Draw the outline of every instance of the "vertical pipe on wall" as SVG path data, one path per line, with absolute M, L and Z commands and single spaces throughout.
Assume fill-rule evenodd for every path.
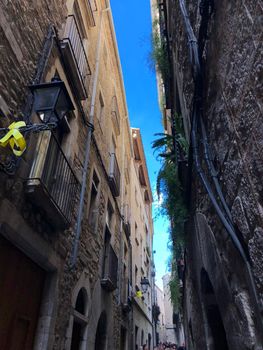
M 82 223 L 83 216 L 84 202 L 86 187 L 88 168 L 89 161 L 90 155 L 90 148 L 92 132 L 92 128 L 88 128 L 88 132 L 87 137 L 85 148 L 85 156 L 83 170 L 81 185 L 81 191 L 79 205 L 77 220 L 75 237 L 73 245 L 73 249 L 70 264 L 71 269 L 75 266 L 77 257 L 79 243 Z M 101 41 L 101 37 L 103 14 L 111 9 L 108 7 L 101 11 L 99 27 L 98 34 L 98 39 L 96 51 L 95 71 L 92 91 L 91 104 L 89 118 L 89 122 L 92 126 L 94 119 L 94 115 L 96 95 L 98 79 L 100 58 Z

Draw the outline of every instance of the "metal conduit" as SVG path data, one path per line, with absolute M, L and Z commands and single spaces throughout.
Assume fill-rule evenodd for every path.
M 215 169 L 208 155 L 209 144 L 208 143 L 205 127 L 200 113 L 201 107 L 200 105 L 201 101 L 200 91 L 201 93 L 202 89 L 200 89 L 202 83 L 201 68 L 199 59 L 198 46 L 197 40 L 192 29 L 187 11 L 186 9 L 184 0 L 179 0 L 180 8 L 182 13 L 189 44 L 190 56 L 190 61 L 193 68 L 193 76 L 195 83 L 195 90 L 192 117 L 191 144 L 193 152 L 193 159 L 198 174 L 213 205 L 217 214 L 230 237 L 235 247 L 238 251 L 245 264 L 248 274 L 247 278 L 249 287 L 250 289 L 256 305 L 256 311 L 261 331 L 261 337 L 263 337 L 262 308 L 260 305 L 257 293 L 254 279 L 250 263 L 233 227 L 230 211 L 226 203 L 220 186 L 217 178 L 215 179 Z M 213 179 L 219 197 L 228 217 L 228 220 L 225 216 L 214 194 L 210 184 L 205 175 L 201 167 L 199 158 L 197 137 L 198 131 L 198 127 L 201 123 L 202 137 L 201 141 L 204 143 L 204 149 L 206 160 L 208 167 L 209 174 Z

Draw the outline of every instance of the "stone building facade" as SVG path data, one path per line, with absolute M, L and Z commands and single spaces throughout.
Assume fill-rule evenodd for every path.
M 22 157 L 15 157 L 9 147 L 0 148 L 0 310 L 0 349 L 127 349 L 133 336 L 130 307 L 131 291 L 131 260 L 130 221 L 133 214 L 126 209 L 132 207 L 131 176 L 134 154 L 120 63 L 109 2 L 101 0 L 35 1 L 1 1 L 0 11 L 0 128 L 6 128 L 13 122 L 24 120 L 28 125 L 32 123 L 44 125 L 51 123 L 52 131 L 27 132 L 25 136 L 27 148 Z M 150 197 L 145 201 L 141 201 L 142 211 L 147 210 L 150 216 Z M 51 99 L 57 97 L 56 111 L 50 104 Z M 38 107 L 37 102 L 45 102 L 45 108 Z M 66 114 L 61 99 L 66 98 Z M 60 95 L 54 94 L 54 87 L 60 90 Z
M 166 49 L 170 73 L 164 84 L 165 98 L 165 116 L 178 114 L 183 118 L 185 133 L 190 145 L 188 168 L 184 162 L 179 162 L 178 166 L 189 204 L 189 218 L 186 228 L 187 241 L 185 255 L 184 298 L 184 321 L 186 336 L 187 349 L 262 349 L 262 303 L 263 299 L 262 268 L 263 261 L 262 246 L 263 233 L 262 228 L 262 188 L 260 180 L 262 176 L 262 35 L 261 27 L 262 7 L 261 1 L 181 1 L 159 1 L 162 34 Z
M 166 274 L 162 277 L 163 283 L 164 306 L 164 334 L 165 342 L 169 342 L 174 343 L 178 345 L 182 345 L 184 342 L 184 336 L 182 326 L 178 319 L 178 322 L 175 318 L 176 313 L 174 312 L 174 308 L 172 304 L 171 297 L 170 287 L 169 284 L 171 280 L 171 276 L 170 274 Z
M 166 338 L 165 335 L 165 318 L 164 299 L 164 294 L 163 290 L 156 285 L 155 286 L 155 293 L 156 305 L 158 305 L 159 309 L 159 313 L 157 322 L 156 327 L 156 340 L 157 344 L 160 343 L 164 343 Z
M 153 306 L 154 302 L 153 295 L 154 291 L 153 260 L 153 251 L 152 247 L 153 241 L 152 201 L 153 201 L 142 140 L 140 129 L 132 128 L 132 137 L 134 156 L 131 166 L 131 173 L 130 171 L 132 197 L 131 206 L 132 211 L 131 224 L 132 263 L 131 270 L 132 274 L 133 306 L 132 316 L 133 320 L 133 343 L 131 349 L 138 349 L 145 344 L 152 350 L 155 343 L 153 327 Z M 149 284 L 145 292 L 143 291 L 141 282 L 145 278 Z

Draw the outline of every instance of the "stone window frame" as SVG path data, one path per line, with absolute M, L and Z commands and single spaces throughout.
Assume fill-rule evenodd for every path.
M 71 311 L 68 328 L 66 333 L 65 350 L 70 350 L 71 348 L 72 337 L 74 321 L 76 314 L 75 307 L 77 299 L 79 292 L 83 289 L 86 295 L 86 299 L 85 314 L 81 318 L 83 329 L 83 333 L 82 340 L 80 345 L 80 349 L 86 349 L 88 345 L 88 328 L 91 311 L 92 301 L 90 284 L 89 279 L 89 274 L 88 270 L 84 270 L 81 275 L 73 291 L 71 301 Z

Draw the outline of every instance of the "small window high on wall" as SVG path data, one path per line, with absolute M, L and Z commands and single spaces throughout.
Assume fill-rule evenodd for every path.
M 88 220 L 89 228 L 93 231 L 95 232 L 97 228 L 98 217 L 99 207 L 99 192 L 100 182 L 97 174 L 95 170 L 94 169 L 93 174 L 91 188 L 90 195 L 90 199 L 88 215 Z

